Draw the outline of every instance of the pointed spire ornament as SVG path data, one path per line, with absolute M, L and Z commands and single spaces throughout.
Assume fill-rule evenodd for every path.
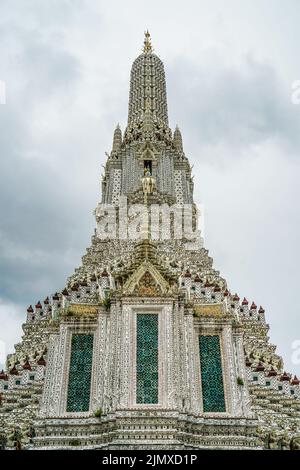
M 143 52 L 146 53 L 151 53 L 153 52 L 153 48 L 152 47 L 150 34 L 148 30 L 143 34 L 145 34 L 144 45 Z
M 165 74 L 163 62 L 153 51 L 151 43 L 149 31 L 145 31 L 145 36 L 143 52 L 137 57 L 133 63 L 131 70 L 130 88 L 128 114 L 128 126 L 131 128 L 137 125 L 146 111 L 146 101 L 148 97 L 151 99 L 151 112 L 153 117 L 159 123 L 161 127 L 165 127 L 166 131 L 170 132 L 168 125 L 168 117 L 167 98 Z M 125 136 L 126 138 L 126 129 Z
M 173 140 L 175 148 L 180 152 L 183 152 L 183 144 L 181 132 L 177 124 L 174 133 L 174 138 Z
M 114 132 L 113 143 L 112 151 L 114 152 L 118 152 L 121 148 L 122 142 L 122 132 L 118 123 L 117 126 Z

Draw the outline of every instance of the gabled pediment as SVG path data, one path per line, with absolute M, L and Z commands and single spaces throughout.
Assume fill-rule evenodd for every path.
M 147 296 L 158 296 L 162 295 L 167 294 L 170 288 L 169 284 L 164 278 L 158 270 L 149 260 L 145 260 L 129 278 L 126 282 L 123 290 L 124 294 Z
M 155 155 L 157 152 L 152 144 L 148 142 L 146 142 L 142 147 L 139 152 L 139 158 L 142 160 L 154 160 L 156 159 L 156 155 Z

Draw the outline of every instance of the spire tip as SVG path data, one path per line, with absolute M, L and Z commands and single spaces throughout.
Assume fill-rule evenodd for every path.
M 150 34 L 148 30 L 144 32 L 145 37 L 144 41 L 144 45 L 143 52 L 145 53 L 149 53 L 153 52 L 153 48 L 152 47 Z

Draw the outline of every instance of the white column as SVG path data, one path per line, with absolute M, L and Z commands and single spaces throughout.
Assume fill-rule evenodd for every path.
M 224 385 L 225 389 L 225 396 L 228 409 L 227 411 L 234 416 L 241 414 L 241 409 L 239 403 L 239 393 L 238 389 L 236 371 L 234 355 L 233 343 L 232 330 L 231 325 L 225 325 L 223 329 L 221 336 L 221 340 L 223 352 L 222 361 L 222 367 L 225 372 L 226 380 Z
M 194 321 L 193 313 L 192 308 L 187 315 L 186 313 L 184 319 L 185 324 L 186 354 L 186 360 L 187 380 L 188 382 L 187 387 L 188 395 L 187 412 L 199 414 L 200 413 L 199 392 L 197 388 L 196 381 L 195 346 L 196 342 L 195 340 Z M 197 350 L 199 352 L 199 346 Z
M 236 371 L 237 377 L 241 378 L 243 382 L 243 385 L 238 385 L 238 393 L 240 405 L 239 413 L 243 416 L 248 416 L 252 415 L 251 410 L 250 396 L 249 394 L 247 374 L 246 370 L 244 354 L 243 343 L 243 332 L 239 331 L 233 333 L 234 346 L 234 350 L 236 361 Z
M 59 332 L 51 334 L 49 338 L 48 348 L 47 363 L 46 372 L 41 403 L 41 407 L 39 412 L 39 416 L 44 417 L 53 415 L 53 395 L 55 387 L 56 375 L 55 370 L 58 356 L 59 340 Z
M 109 340 L 108 319 L 108 313 L 104 312 L 100 312 L 98 319 L 98 327 L 95 333 L 94 345 L 93 364 L 92 379 L 93 377 L 92 390 L 92 409 L 94 410 L 101 409 L 104 413 L 104 400 L 105 386 L 107 379 L 107 362 L 109 359 L 106 351 Z
M 120 383 L 121 381 L 120 388 L 121 386 L 120 395 L 120 407 L 126 407 L 130 406 L 130 388 L 132 384 L 132 373 L 133 375 L 132 366 L 132 337 L 133 315 L 132 309 L 127 305 L 125 305 L 122 310 L 120 305 L 119 308 L 121 312 L 122 324 L 121 347 L 121 356 L 120 360 L 121 366 L 120 374 L 121 372 Z

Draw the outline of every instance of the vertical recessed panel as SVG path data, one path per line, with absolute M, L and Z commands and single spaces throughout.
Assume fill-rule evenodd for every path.
M 204 412 L 226 412 L 223 380 L 220 340 L 218 335 L 208 336 L 199 336 L 200 361 L 201 365 L 201 379 L 202 385 L 203 407 Z
M 93 345 L 93 334 L 72 334 L 71 351 L 71 355 L 69 373 L 67 404 L 67 412 L 84 412 L 89 411 L 91 381 L 92 367 Z
M 136 402 L 139 404 L 154 404 L 158 403 L 158 314 L 137 314 L 137 329 L 136 360 Z

